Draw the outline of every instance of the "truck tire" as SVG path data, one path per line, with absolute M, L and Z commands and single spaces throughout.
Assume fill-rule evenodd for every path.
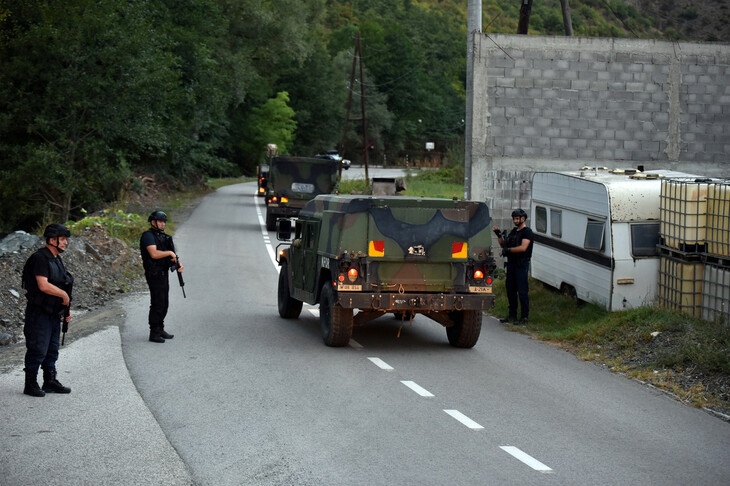
M 482 320 L 482 312 L 479 310 L 464 310 L 462 311 L 456 311 L 452 313 L 452 317 L 455 322 L 453 326 L 446 328 L 447 336 L 449 342 L 452 346 L 460 348 L 472 348 L 477 342 L 480 336 Z
M 335 347 L 340 347 L 345 346 L 349 343 L 353 330 L 353 310 L 344 308 L 335 304 L 335 295 L 330 281 L 326 281 L 322 288 L 320 299 L 320 321 L 324 343 L 328 346 Z
M 266 227 L 267 231 L 275 231 L 276 229 L 276 223 L 277 219 L 275 215 L 271 213 L 271 211 L 267 209 L 266 216 Z
M 282 264 L 279 275 L 278 288 L 278 307 L 279 313 L 282 318 L 293 319 L 297 318 L 300 314 L 304 303 L 291 297 L 289 289 L 289 281 L 288 264 L 285 260 Z

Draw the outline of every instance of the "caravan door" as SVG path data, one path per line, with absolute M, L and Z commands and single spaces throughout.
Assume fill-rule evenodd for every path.
M 656 246 L 659 242 L 659 223 L 655 221 L 614 223 L 612 237 L 614 241 L 614 268 L 612 282 L 613 289 L 610 310 L 619 310 L 649 305 L 655 302 L 657 293 L 657 277 L 659 269 L 659 260 Z

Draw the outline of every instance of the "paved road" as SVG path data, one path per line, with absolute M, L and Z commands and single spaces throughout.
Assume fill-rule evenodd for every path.
M 186 266 L 187 300 L 173 287 L 170 326 L 177 335 L 172 342 L 155 346 L 145 342 L 144 304 L 131 308 L 122 333 L 124 352 L 133 380 L 167 436 L 200 484 L 641 484 L 730 483 L 727 459 L 730 448 L 730 425 L 646 387 L 542 343 L 506 331 L 495 319 L 485 318 L 482 339 L 472 351 L 449 347 L 443 328 L 422 316 L 401 330 L 393 319 L 383 318 L 355 331 L 353 345 L 343 349 L 326 348 L 320 338 L 316 309 L 307 309 L 294 321 L 279 318 L 276 306 L 277 267 L 273 263 L 272 237 L 263 230 L 263 209 L 251 183 L 226 187 L 205 199 L 175 236 Z
M 307 307 L 298 320 L 280 320 L 276 308 L 276 278 L 271 235 L 264 231 L 260 198 L 253 197 L 253 183 L 224 187 L 206 198 L 175 235 L 185 265 L 187 300 L 173 284 L 168 328 L 177 337 L 162 345 L 147 342 L 146 295 L 129 297 L 120 337 L 115 328 L 78 341 L 62 354 L 63 381 L 74 387 L 72 395 L 31 399 L 20 394 L 21 370 L 0 377 L 0 484 L 28 484 L 37 470 L 45 480 L 65 463 L 73 465 L 75 483 L 247 485 L 474 484 L 564 485 L 605 484 L 730 484 L 730 425 L 700 410 L 687 407 L 657 391 L 547 345 L 507 331 L 495 319 L 485 316 L 481 340 L 472 351 L 449 347 L 442 327 L 420 316 L 410 328 L 385 317 L 355 331 L 350 347 L 334 349 L 322 345 L 316 309 Z M 38 454 L 45 444 L 53 454 Z

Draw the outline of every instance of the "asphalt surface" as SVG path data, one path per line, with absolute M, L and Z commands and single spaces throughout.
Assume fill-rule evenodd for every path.
M 687 407 L 657 391 L 520 334 L 509 332 L 493 318 L 484 317 L 481 340 L 473 350 L 452 350 L 442 328 L 418 317 L 413 327 L 383 318 L 355 331 L 350 347 L 334 349 L 322 345 L 316 309 L 306 306 L 299 320 L 281 320 L 276 311 L 276 268 L 272 260 L 275 238 L 264 231 L 260 202 L 253 198 L 253 183 L 223 188 L 205 199 L 175 236 L 185 264 L 187 299 L 183 299 L 173 278 L 168 330 L 177 336 L 164 346 L 146 342 L 146 293 L 124 298 L 124 321 L 64 346 L 58 364 L 60 381 L 73 389 L 71 395 L 24 396 L 22 366 L 0 375 L 0 484 L 209 484 L 213 485 L 506 484 L 729 484 L 730 425 L 699 410 Z
M 24 373 L 21 366 L 0 375 L 0 482 L 4 486 L 45 484 L 52 485 L 100 485 L 104 484 L 169 485 L 194 484 L 185 465 L 166 437 L 152 413 L 144 403 L 131 379 L 123 358 L 119 327 L 111 327 L 64 346 L 57 364 L 61 383 L 72 388 L 71 394 L 49 394 L 41 398 L 23 395 Z

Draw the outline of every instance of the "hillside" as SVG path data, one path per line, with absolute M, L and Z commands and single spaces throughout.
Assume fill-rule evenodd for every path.
M 692 0 L 569 0 L 574 33 L 577 36 L 623 37 L 653 38 L 671 40 L 730 42 L 730 0 L 709 0 L 701 4 Z M 482 0 L 484 32 L 505 33 L 516 33 L 521 1 Z M 534 0 L 530 18 L 530 35 L 563 35 L 563 29 L 560 0 Z M 424 7 L 446 10 L 465 19 L 467 2 L 460 0 L 423 0 L 414 2 Z
M 726 0 L 711 0 L 704 2 L 697 2 L 693 0 L 633 0 L 642 14 L 652 17 L 654 27 L 666 34 L 676 32 L 679 39 L 686 39 L 695 41 L 730 42 L 730 2 Z

